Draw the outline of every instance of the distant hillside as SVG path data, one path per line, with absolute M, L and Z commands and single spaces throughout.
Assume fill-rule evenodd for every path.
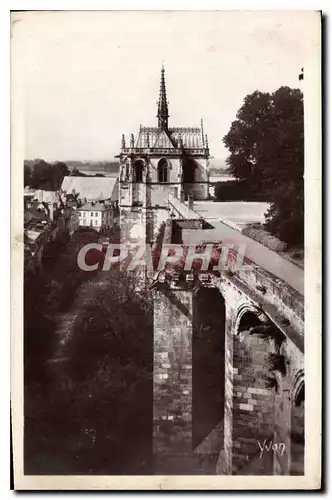
M 85 161 L 87 162 L 79 161 L 69 161 L 71 160 L 65 162 L 70 171 L 75 168 L 82 172 L 86 174 L 89 173 L 93 174 L 100 173 L 104 174 L 106 176 L 114 176 L 118 175 L 119 167 L 119 162 Z
M 70 160 L 63 162 L 68 168 L 70 172 L 75 168 L 86 175 L 104 174 L 102 175 L 107 176 L 113 177 L 118 175 L 119 171 L 119 162 L 115 161 L 89 161 Z M 210 173 L 214 176 L 224 176 L 228 174 L 228 168 L 224 159 L 212 158 L 209 161 L 210 169 L 209 167 Z M 26 166 L 32 167 L 37 160 L 25 160 L 24 162 Z
M 209 169 L 210 173 L 217 175 L 220 175 L 227 174 L 228 168 L 224 159 L 212 158 L 209 161 Z

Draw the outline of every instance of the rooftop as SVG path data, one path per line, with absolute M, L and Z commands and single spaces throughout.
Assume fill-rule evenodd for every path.
M 24 189 L 24 196 L 27 197 L 34 199 L 32 200 L 36 200 L 40 203 L 55 204 L 60 204 L 60 193 L 57 191 L 48 191 L 40 189 L 35 189 L 28 186 L 27 185 Z
M 67 194 L 78 193 L 79 199 L 88 201 L 99 200 L 106 200 L 117 201 L 118 197 L 117 178 L 109 177 L 87 177 L 65 176 L 62 183 L 61 189 L 67 193 Z
M 168 124 L 169 113 L 166 93 L 165 70 L 162 66 L 158 106 L 157 111 L 158 123 L 158 127 L 144 127 L 140 126 L 138 135 L 136 138 L 131 133 L 129 144 L 126 144 L 126 140 L 124 134 L 122 137 L 122 153 L 133 153 L 148 149 L 152 154 L 154 150 L 159 152 L 163 150 L 167 153 L 185 151 L 209 157 L 209 148 L 207 135 L 204 135 L 203 120 L 201 119 L 200 127 L 169 127 Z
M 84 211 L 105 211 L 110 209 L 110 206 L 106 205 L 105 204 L 100 202 L 92 203 L 88 202 L 90 203 L 85 203 L 84 205 L 79 208 L 79 210 Z

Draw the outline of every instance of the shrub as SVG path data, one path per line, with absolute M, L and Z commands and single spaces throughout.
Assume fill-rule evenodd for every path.
M 217 182 L 215 186 L 215 198 L 219 201 L 266 201 L 265 196 L 253 189 L 249 183 L 245 180 L 231 180 L 233 181 Z
M 268 248 L 273 251 L 278 252 L 276 253 L 285 251 L 287 247 L 287 243 L 272 235 L 265 229 L 259 224 L 253 224 L 244 227 L 242 231 L 243 234 L 260 243 Z

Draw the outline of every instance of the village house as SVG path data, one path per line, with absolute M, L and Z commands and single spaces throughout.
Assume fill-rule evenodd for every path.
M 66 201 L 62 199 L 58 192 L 52 192 L 50 197 L 44 195 L 48 192 L 39 193 L 30 191 L 28 195 L 25 192 L 24 229 L 24 266 L 26 273 L 41 271 L 45 249 L 52 243 L 71 236 L 79 228 L 79 211 L 74 207 L 66 206 Z M 46 200 L 48 201 L 39 201 L 40 199 Z
M 102 233 L 110 229 L 113 225 L 114 220 L 113 211 L 113 207 L 110 203 L 94 202 L 90 202 L 92 203 L 87 203 L 80 207 L 79 225 L 82 227 L 92 227 L 96 230 Z
M 79 227 L 79 210 L 75 207 L 67 206 L 63 209 L 64 211 L 64 217 L 66 230 L 68 231 L 68 235 L 71 237 L 74 233 Z
M 32 271 L 34 273 L 40 271 L 42 267 L 42 262 L 45 246 L 56 239 L 58 235 L 58 228 L 56 223 L 50 219 L 46 212 L 45 206 L 43 209 L 37 207 L 38 202 L 25 210 L 24 215 L 24 268 L 26 272 Z
M 62 187 L 59 191 L 47 191 L 39 189 L 34 189 L 28 186 L 24 190 L 24 257 L 25 269 L 26 273 L 41 271 L 46 249 L 52 243 L 72 236 L 79 227 L 92 227 L 97 231 L 103 233 L 110 229 L 114 224 L 117 205 L 118 193 L 117 178 L 65 177 Z

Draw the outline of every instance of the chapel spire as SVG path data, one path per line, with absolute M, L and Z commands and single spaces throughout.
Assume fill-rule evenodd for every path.
M 166 94 L 165 76 L 165 72 L 164 65 L 162 65 L 161 74 L 160 90 L 159 94 L 158 111 L 157 115 L 158 119 L 158 127 L 164 130 L 168 130 L 168 116 L 169 118 L 168 109 L 168 104 Z

